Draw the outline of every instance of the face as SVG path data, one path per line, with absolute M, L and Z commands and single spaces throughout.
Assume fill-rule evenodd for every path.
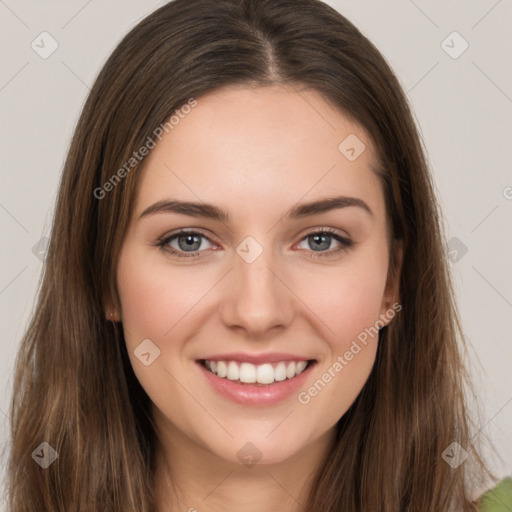
M 392 319 L 395 284 L 388 280 L 389 242 L 382 184 L 371 167 L 377 165 L 377 156 L 368 135 L 315 92 L 277 86 L 254 89 L 231 87 L 197 98 L 197 105 L 151 150 L 144 163 L 130 224 L 122 246 L 117 273 L 120 308 L 115 317 L 122 320 L 128 351 L 136 376 L 151 399 L 159 428 L 212 456 L 239 463 L 253 456 L 261 463 L 276 463 L 290 458 L 332 430 L 363 388 L 374 363 L 378 340 L 376 329 Z M 310 207 L 301 206 L 330 198 L 344 198 Z

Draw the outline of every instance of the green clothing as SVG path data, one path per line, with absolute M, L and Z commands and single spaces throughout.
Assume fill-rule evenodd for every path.
M 512 512 L 512 477 L 507 477 L 502 480 L 493 488 L 484 493 L 479 504 L 479 512 Z

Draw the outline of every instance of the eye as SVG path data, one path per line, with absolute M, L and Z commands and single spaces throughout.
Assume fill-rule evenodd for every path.
M 212 243 L 206 236 L 198 232 L 181 230 L 181 231 L 170 236 L 167 236 L 160 240 L 157 244 L 162 250 L 178 257 L 196 257 L 200 255 L 195 251 L 204 250 L 203 240 L 207 240 Z
M 161 238 L 156 245 L 166 252 L 178 257 L 193 258 L 200 257 L 202 252 L 208 248 L 204 247 L 203 240 L 213 245 L 215 245 L 205 236 L 201 232 L 181 230 L 174 234 Z M 354 246 L 354 242 L 346 237 L 329 228 L 322 228 L 311 232 L 304 237 L 300 243 L 306 243 L 309 247 L 306 249 L 311 249 L 311 258 L 316 258 L 335 255 Z M 339 245 L 335 249 L 329 250 L 333 240 Z
M 316 258 L 334 255 L 351 248 L 354 246 L 354 242 L 348 238 L 329 228 L 322 228 L 320 229 L 309 233 L 302 239 L 301 243 L 306 243 L 309 249 L 313 249 L 310 257 Z M 338 246 L 333 250 L 329 250 L 333 240 L 337 242 Z

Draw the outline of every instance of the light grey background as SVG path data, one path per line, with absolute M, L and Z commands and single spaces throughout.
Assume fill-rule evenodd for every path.
M 453 270 L 463 325 L 468 339 L 472 371 L 484 407 L 479 429 L 494 442 L 499 452 L 490 461 L 500 477 L 512 473 L 512 392 L 511 370 L 512 292 L 511 248 L 512 218 L 512 65 L 512 0 L 455 1 L 397 0 L 382 2 L 375 0 L 332 0 L 327 2 L 346 16 L 370 38 L 394 68 L 412 104 L 425 143 L 445 217 L 447 239 L 458 238 L 450 243 Z M 13 363 L 18 346 L 31 311 L 42 264 L 32 249 L 44 235 L 48 235 L 58 182 L 72 132 L 88 91 L 106 58 L 120 40 L 138 21 L 163 3 L 149 0 L 72 1 L 0 0 L 0 48 L 1 168 L 0 213 L 2 249 L 0 272 L 0 295 L 2 346 L 0 365 L 0 441 L 5 445 Z M 30 47 L 33 41 L 49 50 L 49 38 L 41 43 L 40 33 L 47 31 L 58 43 L 57 51 L 44 60 Z M 463 48 L 464 40 L 470 45 L 457 59 L 452 57 Z M 463 39 L 449 35 L 456 30 Z M 460 252 L 463 243 L 468 253 Z

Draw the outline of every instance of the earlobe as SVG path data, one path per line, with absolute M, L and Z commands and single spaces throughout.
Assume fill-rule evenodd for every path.
M 105 314 L 106 318 L 108 321 L 117 322 L 119 321 L 119 317 L 116 310 L 112 311 L 107 311 Z
M 393 258 L 389 265 L 386 285 L 381 308 L 381 318 L 387 326 L 394 316 L 389 315 L 390 311 L 398 311 L 397 305 L 399 305 L 400 299 L 400 285 L 399 287 L 403 258 L 403 239 L 393 239 Z
M 105 298 L 104 301 L 105 313 L 105 317 L 107 321 L 115 322 L 119 322 L 120 318 L 116 308 L 113 306 L 112 301 L 110 298 Z

